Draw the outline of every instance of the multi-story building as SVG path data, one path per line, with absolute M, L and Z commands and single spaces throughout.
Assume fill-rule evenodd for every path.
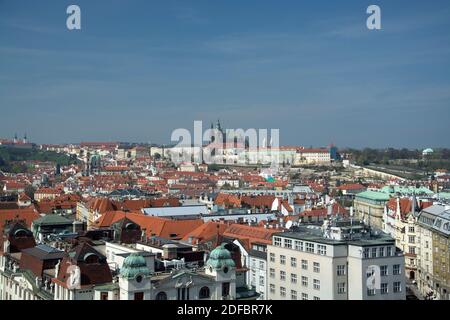
M 383 231 L 391 235 L 396 241 L 396 246 L 404 252 L 405 260 L 406 276 L 411 280 L 415 280 L 417 275 L 417 257 L 420 245 L 416 224 L 417 220 L 417 214 L 421 209 L 431 205 L 432 203 L 427 201 L 423 201 L 414 196 L 410 199 L 409 197 L 398 198 L 391 198 L 386 204 L 383 219 Z
M 250 248 L 246 248 L 239 239 L 233 241 L 240 248 L 242 263 L 242 265 L 248 268 L 249 270 L 246 274 L 245 282 L 257 292 L 259 296 L 258 300 L 266 300 L 268 295 L 267 290 L 267 244 L 261 243 L 256 242 L 252 243 Z
M 325 148 L 303 148 L 297 150 L 297 154 L 295 156 L 294 165 L 306 164 L 327 164 L 331 163 L 331 157 L 330 150 Z
M 323 227 L 300 227 L 294 232 L 277 233 L 273 237 L 273 244 L 268 246 L 268 299 L 297 300 L 405 300 L 404 256 L 401 251 L 396 250 L 395 240 L 386 234 L 378 231 L 373 231 L 364 225 L 347 221 L 336 221 L 332 227 L 327 221 Z M 375 280 L 375 285 L 368 285 L 368 280 Z
M 419 290 L 425 297 L 433 299 L 450 300 L 450 211 L 450 206 L 446 205 L 437 204 L 424 209 L 418 214 L 417 230 L 420 241 L 419 243 L 420 247 L 418 259 L 418 286 Z
M 354 206 L 356 217 L 362 220 L 366 223 L 379 229 L 382 229 L 383 223 L 383 217 L 385 205 L 389 198 L 389 194 L 383 192 L 371 190 L 366 191 L 362 192 L 355 195 Z

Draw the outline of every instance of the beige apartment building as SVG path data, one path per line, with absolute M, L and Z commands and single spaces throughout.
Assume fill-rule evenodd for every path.
M 450 300 L 450 205 L 445 205 L 437 204 L 424 209 L 418 214 L 417 230 L 419 237 L 419 243 L 420 245 L 418 259 L 418 286 L 419 290 L 427 299 Z

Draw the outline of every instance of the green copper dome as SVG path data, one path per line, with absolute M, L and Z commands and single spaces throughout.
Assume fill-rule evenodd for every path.
M 120 276 L 122 277 L 129 278 L 133 278 L 137 276 L 138 275 L 146 276 L 150 274 L 150 270 L 147 266 L 145 259 L 145 258 L 137 253 L 131 253 L 124 261 L 123 265 L 120 271 Z
M 225 244 L 221 244 L 221 245 L 214 249 L 210 254 L 210 256 L 206 264 L 216 269 L 221 269 L 225 267 L 231 268 L 235 268 L 235 263 L 231 256 L 231 253 L 225 248 Z

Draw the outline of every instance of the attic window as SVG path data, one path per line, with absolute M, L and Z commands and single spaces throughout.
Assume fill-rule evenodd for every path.
M 170 238 L 177 237 L 177 234 L 176 233 L 172 233 L 168 236 L 172 237 Z
M 17 237 L 26 237 L 28 233 L 25 229 L 19 229 L 15 231 L 14 234 Z
M 125 229 L 130 230 L 137 230 L 138 228 L 138 226 L 136 224 L 132 223 L 127 223 L 125 227 Z
M 99 262 L 99 256 L 93 253 L 87 253 L 84 257 L 84 262 L 88 264 L 100 263 Z

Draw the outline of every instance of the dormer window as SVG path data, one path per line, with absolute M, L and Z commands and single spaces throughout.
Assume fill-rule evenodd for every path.
M 87 264 L 92 264 L 99 263 L 99 256 L 93 253 L 87 253 L 84 257 L 84 262 Z

